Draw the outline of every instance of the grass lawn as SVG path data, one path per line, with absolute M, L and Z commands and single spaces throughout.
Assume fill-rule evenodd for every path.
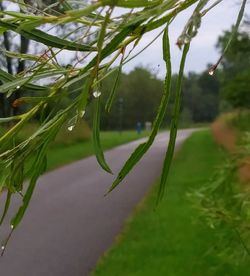
M 112 275 L 125 276 L 154 276 L 152 275 L 161 276 L 204 276 L 249 275 L 249 266 L 246 264 L 235 265 L 234 263 L 224 263 L 215 256 L 211 251 L 221 249 L 216 242 L 215 230 L 209 228 L 198 221 L 199 212 L 194 209 L 186 196 L 187 192 L 200 186 L 209 179 L 215 166 L 219 165 L 223 160 L 224 153 L 220 151 L 213 141 L 209 131 L 196 132 L 186 141 L 174 160 L 168 184 L 167 192 L 161 204 L 155 209 L 155 205 L 157 185 L 153 188 L 142 202 L 138 206 L 134 213 L 129 219 L 122 233 L 118 236 L 114 245 L 99 262 L 93 274 L 96 276 L 108 276 Z
M 48 153 L 48 171 L 55 168 L 72 162 L 91 155 L 94 154 L 93 147 L 91 139 L 83 141 L 77 142 L 67 145 L 61 144 L 51 147 Z M 119 145 L 138 139 L 144 137 L 149 133 L 143 132 L 139 135 L 134 131 L 124 131 L 120 133 L 116 131 L 109 131 L 101 132 L 101 139 L 102 145 L 104 150 L 106 150 Z

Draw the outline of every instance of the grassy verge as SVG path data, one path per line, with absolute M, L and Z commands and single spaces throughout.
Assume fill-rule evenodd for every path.
M 191 190 L 201 187 L 210 177 L 215 166 L 219 165 L 223 160 L 223 154 L 214 143 L 209 131 L 204 131 L 193 134 L 184 144 L 177 156 L 172 167 L 167 194 L 156 211 L 154 209 L 156 196 L 157 186 L 153 188 L 145 199 L 138 207 L 134 214 L 128 221 L 124 230 L 108 253 L 101 259 L 93 273 L 96 276 L 124 275 L 135 276 L 143 275 L 172 276 L 221 275 L 247 275 L 248 268 L 244 264 L 236 266 L 229 262 L 225 263 L 218 258 L 217 254 L 212 254 L 216 251 L 220 252 L 222 249 L 216 242 L 215 230 L 211 229 L 196 221 L 199 216 L 199 211 L 193 208 L 185 193 Z
M 51 147 L 48 154 L 48 171 L 55 168 L 72 162 L 91 155 L 94 154 L 92 142 L 91 140 L 84 140 L 86 141 L 77 142 L 69 145 L 61 144 Z M 147 132 L 143 132 L 139 135 L 134 131 L 124 131 L 121 133 L 114 131 L 106 131 L 101 133 L 101 140 L 104 150 L 106 150 L 119 145 L 141 138 L 147 135 Z

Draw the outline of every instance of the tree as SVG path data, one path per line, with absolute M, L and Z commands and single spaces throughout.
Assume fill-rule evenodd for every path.
M 250 71 L 250 66 L 249 69 L 243 70 L 245 71 L 240 72 L 232 79 L 225 84 L 222 89 L 222 96 L 226 101 L 230 103 L 233 108 L 250 108 L 250 77 L 249 79 Z
M 250 54 L 250 40 L 249 35 L 245 32 L 238 32 L 233 41 L 230 48 L 224 56 L 222 64 L 221 84 L 221 95 L 222 99 L 229 103 L 233 108 L 249 108 L 250 104 L 249 76 L 250 68 L 249 56 Z M 230 32 L 225 32 L 224 35 L 219 38 L 217 46 L 222 52 L 223 47 L 224 48 L 230 34 Z
M 123 115 L 123 127 L 127 129 L 135 128 L 137 122 L 145 123 L 147 121 L 152 121 L 156 114 L 157 110 L 163 90 L 163 83 L 146 68 L 138 67 L 128 74 L 121 73 L 118 87 L 116 92 L 119 96 L 115 98 L 113 106 L 110 113 L 105 113 L 104 107 L 110 91 L 113 85 L 112 76 L 103 83 L 103 108 L 101 122 L 103 129 L 119 129 L 119 123 L 118 116 L 120 107 L 119 105 L 119 101 L 122 97 L 123 103 L 122 102 Z
M 196 4 L 188 21 L 178 39 L 177 44 L 182 51 L 182 55 L 171 114 L 171 121 L 170 140 L 166 152 L 158 196 L 159 201 L 163 196 L 171 161 L 173 157 L 179 117 L 182 92 L 182 81 L 186 58 L 192 40 L 196 35 L 201 24 L 201 18 L 222 1 L 218 1 L 210 7 L 207 0 L 179 0 L 175 1 L 161 0 L 102 0 L 91 2 L 87 7 L 85 2 L 79 1 L 79 8 L 76 9 L 65 0 L 59 2 L 61 14 L 55 13 L 50 6 L 43 10 L 35 9 L 20 1 L 17 5 L 27 8 L 24 12 L 3 11 L 0 23 L 0 28 L 3 33 L 10 31 L 25 38 L 49 47 L 44 55 L 23 55 L 16 53 L 18 59 L 36 60 L 28 69 L 30 73 L 22 72 L 14 76 L 5 72 L 0 72 L 1 92 L 10 96 L 14 95 L 16 90 L 29 92 L 32 96 L 22 96 L 16 100 L 15 105 L 29 104 L 29 109 L 19 115 L 0 119 L 1 122 L 15 122 L 17 123 L 0 138 L 0 188 L 9 191 L 3 216 L 4 219 L 12 193 L 20 193 L 23 189 L 23 182 L 26 177 L 31 178 L 19 210 L 12 220 L 11 224 L 12 232 L 19 224 L 27 208 L 39 175 L 44 172 L 46 164 L 46 151 L 65 121 L 69 124 L 69 130 L 72 130 L 76 123 L 82 118 L 89 103 L 94 102 L 93 134 L 95 152 L 99 163 L 106 171 L 110 172 L 101 147 L 99 133 L 100 126 L 101 82 L 113 71 L 121 72 L 122 65 L 128 62 L 141 39 L 145 34 L 160 27 L 164 27 L 164 33 L 162 38 L 163 46 L 163 56 L 166 66 L 166 77 L 159 107 L 154 122 L 152 131 L 147 141 L 136 148 L 115 179 L 109 191 L 113 190 L 125 177 L 151 146 L 165 116 L 169 101 L 172 81 L 170 44 L 168 30 L 177 15 Z M 70 31 L 66 37 L 59 37 L 51 32 L 44 31 L 42 27 L 48 24 L 52 28 L 58 26 L 65 26 L 71 22 L 79 24 L 83 31 L 77 40 L 72 39 Z M 15 139 L 22 127 L 38 114 L 42 114 L 39 127 L 32 136 L 16 144 Z M 64 50 L 83 53 L 77 63 L 72 66 L 61 65 L 57 60 L 57 55 Z M 237 29 L 245 8 L 246 0 L 243 0 L 235 29 Z M 116 16 L 112 13 L 115 7 L 126 8 L 120 16 Z M 69 96 L 71 100 L 68 106 L 61 108 L 60 104 Z M 75 84 L 82 81 L 82 87 L 74 89 Z M 120 65 L 116 68 L 111 68 L 116 60 Z M 113 99 L 115 95 L 112 90 L 109 98 Z M 48 105 L 52 105 L 52 109 L 46 112 Z
M 14 44 L 11 42 L 14 38 L 12 34 L 11 35 L 9 31 L 4 31 L 3 34 L 2 41 L 1 41 L 5 49 L 5 50 L 9 52 L 14 50 L 15 51 L 19 52 L 21 54 L 26 54 L 28 50 L 29 46 L 29 40 L 24 37 L 25 36 L 20 35 L 18 44 Z M 10 104 L 12 103 L 18 98 L 20 98 L 21 93 L 19 89 L 17 89 L 8 100 L 5 99 L 3 95 L 1 95 L 0 101 L 2 106 L 1 111 L 1 116 L 3 117 L 17 115 L 17 108 L 15 108 Z M 24 71 L 25 67 L 25 60 L 23 59 L 19 59 L 17 60 L 7 55 L 6 56 L 5 60 L 2 59 L 2 66 L 6 67 L 7 71 L 10 75 L 18 74 Z M 6 7 L 4 7 L 3 3 L 0 3 L 0 11 L 4 11 Z
M 214 120 L 218 114 L 219 108 L 218 109 L 219 101 L 219 82 L 217 76 L 212 77 L 207 74 L 207 71 L 205 71 L 200 74 L 194 73 L 190 73 L 184 78 L 183 89 L 183 96 L 182 105 L 183 109 L 189 110 L 192 117 L 192 122 L 210 122 Z

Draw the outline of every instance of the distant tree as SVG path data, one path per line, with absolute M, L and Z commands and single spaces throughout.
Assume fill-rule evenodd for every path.
M 233 108 L 250 108 L 250 68 L 238 73 L 232 80 L 228 81 L 222 89 L 222 96 L 225 100 L 229 102 Z
M 193 73 L 189 73 L 184 79 L 183 92 L 183 108 L 187 108 L 191 113 L 193 122 L 208 122 L 213 121 L 218 114 L 219 96 L 218 98 L 219 92 L 219 82 L 217 77 L 211 78 L 207 73 L 207 71 L 200 74 Z
M 242 108 L 250 106 L 250 76 L 249 78 L 250 70 L 250 40 L 248 32 L 239 32 L 233 41 L 231 46 L 225 55 L 222 62 L 221 85 L 221 99 L 227 102 L 234 108 Z M 229 32 L 225 32 L 224 35 L 219 38 L 218 42 L 217 47 L 222 51 L 230 34 Z
M 157 110 L 163 90 L 163 82 L 159 79 L 147 68 L 137 67 L 128 74 L 121 74 L 119 84 L 117 90 L 118 97 L 115 100 L 110 114 L 103 113 L 101 124 L 104 129 L 117 129 L 119 126 L 120 109 L 122 108 L 123 123 L 123 127 L 128 129 L 134 128 L 138 121 L 143 124 L 147 121 L 152 121 L 157 112 Z M 112 76 L 103 82 L 103 109 L 108 95 L 113 85 L 113 76 Z M 122 98 L 122 103 L 119 102 Z
M 238 32 L 232 42 L 229 48 L 226 53 L 225 53 L 221 62 L 224 74 L 226 74 L 226 77 L 233 77 L 239 72 L 250 66 L 249 56 L 250 52 L 250 41 L 249 34 L 246 32 Z M 217 44 L 217 47 L 221 53 L 222 53 L 229 39 L 231 31 L 226 31 L 223 35 L 219 37 Z
M 26 54 L 28 50 L 29 46 L 29 40 L 24 37 L 20 35 L 17 40 L 15 38 L 11 32 L 5 31 L 0 41 L 0 46 L 7 51 L 14 51 L 18 52 L 22 54 Z M 5 68 L 8 73 L 12 75 L 18 74 L 25 70 L 25 59 L 15 59 L 7 55 L 6 55 L 4 59 L 4 55 L 0 60 L 0 64 L 1 68 Z M 21 96 L 21 92 L 18 88 L 14 94 L 7 100 L 2 93 L 0 99 L 1 108 L 0 115 L 4 117 L 7 116 L 16 115 L 17 109 L 12 106 L 13 101 Z M 0 9 L 2 12 L 5 8 L 4 3 L 0 2 Z

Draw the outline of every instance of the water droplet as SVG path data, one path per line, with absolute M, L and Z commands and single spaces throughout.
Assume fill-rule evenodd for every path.
M 186 44 L 190 43 L 190 38 L 186 36 L 184 39 L 184 43 Z
M 2 244 L 1 249 L 4 250 L 5 248 L 4 244 L 3 246 Z
M 12 230 L 13 228 L 14 230 L 14 225 L 13 224 L 10 226 Z
M 93 94 L 94 97 L 97 98 L 101 96 L 101 92 L 97 90 L 98 91 L 94 91 Z
M 20 89 L 20 88 L 19 84 L 17 87 L 16 85 L 16 89 Z
M 210 69 L 208 73 L 210 76 L 213 76 L 215 71 L 213 70 L 215 69 Z
M 68 127 L 68 131 L 72 131 L 73 130 L 75 126 L 73 125 L 72 125 Z
M 85 110 L 81 110 L 83 111 L 80 111 L 80 117 L 82 118 L 85 114 Z

